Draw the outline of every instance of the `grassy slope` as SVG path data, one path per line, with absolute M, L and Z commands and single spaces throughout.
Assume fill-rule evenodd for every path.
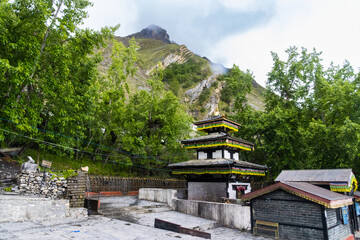
M 128 80 L 131 92 L 137 91 L 138 87 L 146 87 L 146 80 L 148 77 L 145 72 L 155 66 L 157 62 L 161 61 L 168 55 L 172 53 L 179 54 L 181 46 L 174 44 L 166 44 L 158 40 L 146 39 L 136 39 L 141 48 L 138 51 L 139 55 L 138 70 L 136 75 Z M 52 170 L 73 169 L 78 169 L 83 166 L 89 166 L 89 174 L 94 175 L 121 176 L 132 176 L 132 173 L 124 165 L 111 163 L 105 164 L 99 161 L 95 161 L 85 156 L 78 160 L 75 159 L 75 157 L 61 156 L 57 154 L 51 154 L 50 152 L 42 150 L 40 153 L 40 160 L 44 159 L 52 161 Z M 265 89 L 257 84 L 253 84 L 252 92 L 248 96 L 249 103 L 256 105 L 260 110 L 264 109 L 264 98 L 263 93 Z M 107 68 L 110 64 L 111 48 L 111 44 L 108 47 L 102 50 L 104 58 L 103 62 L 100 64 L 99 69 L 102 76 L 106 77 Z M 210 74 L 210 66 L 208 62 L 202 58 L 194 54 L 190 54 L 186 53 L 185 59 L 190 59 L 191 58 L 202 63 L 202 69 L 198 70 Z M 33 159 L 37 159 L 37 151 L 32 149 L 27 149 L 23 156 L 16 159 L 22 162 L 27 160 L 26 156 L 32 156 Z M 179 89 L 178 96 L 184 104 L 185 94 L 186 90 L 199 84 L 194 82 L 191 86 L 185 89 L 181 88 Z M 191 106 L 185 104 L 185 108 L 190 111 L 195 109 L 198 110 L 202 108 L 197 101 Z M 127 45 L 128 39 L 124 38 L 116 38 Z M 209 91 L 213 91 L 217 87 L 212 86 Z
M 138 71 L 136 75 L 128 80 L 131 92 L 135 91 L 140 87 L 146 86 L 146 80 L 148 77 L 144 72 L 155 66 L 158 61 L 162 61 L 165 57 L 171 53 L 180 53 L 181 46 L 174 44 L 166 44 L 158 40 L 146 39 L 136 39 L 140 46 L 139 53 Z M 105 164 L 99 161 L 95 161 L 84 155 L 80 160 L 76 160 L 75 157 L 63 156 L 57 154 L 53 154 L 45 150 L 40 150 L 40 160 L 45 159 L 52 162 L 52 170 L 56 171 L 66 169 L 78 169 L 84 166 L 89 166 L 89 174 L 94 175 L 119 176 L 131 176 L 133 175 L 125 165 L 114 163 L 109 163 Z M 264 98 L 263 93 L 265 89 L 257 84 L 253 84 L 252 92 L 248 96 L 249 103 L 256 105 L 260 110 L 264 109 Z M 102 76 L 106 77 L 107 68 L 110 64 L 111 48 L 110 44 L 108 47 L 102 50 L 104 58 L 103 62 L 100 64 L 99 69 Z M 209 74 L 210 65 L 206 60 L 192 53 L 185 53 L 185 58 L 190 59 L 191 58 L 202 63 L 202 69 L 198 70 Z M 16 159 L 20 162 L 27 161 L 27 156 L 32 156 L 33 159 L 37 159 L 37 151 L 32 149 L 27 149 L 25 153 Z M 186 90 L 197 85 L 197 83 L 193 83 L 191 86 L 185 89 L 181 88 L 178 93 L 178 97 L 184 102 Z M 190 111 L 195 109 L 198 110 L 202 108 L 196 101 L 191 107 L 185 104 L 185 108 Z M 116 38 L 127 45 L 128 39 L 124 38 Z M 209 91 L 213 91 L 217 87 L 212 86 Z
M 117 176 L 131 176 L 131 173 L 127 170 L 125 170 L 123 165 L 119 164 L 104 164 L 104 162 L 96 161 L 91 159 L 84 155 L 79 161 L 74 158 L 76 157 L 62 156 L 58 154 L 53 154 L 45 150 L 41 150 L 39 156 L 40 161 L 44 159 L 52 162 L 51 171 L 60 171 L 66 169 L 70 169 L 77 170 L 85 166 L 89 166 L 89 174 L 92 175 Z M 16 160 L 18 160 L 20 164 L 28 160 L 26 156 L 31 156 L 36 162 L 37 156 L 37 150 L 31 149 L 27 149 L 21 157 L 17 157 Z
M 167 44 L 161 41 L 152 39 L 136 39 L 140 47 L 138 51 L 139 57 L 138 66 L 138 70 L 136 75 L 128 80 L 130 87 L 131 91 L 136 91 L 137 89 L 146 87 L 146 79 L 149 77 L 144 73 L 149 70 L 157 64 L 157 62 L 164 60 L 165 57 L 172 53 L 180 55 L 182 54 L 181 49 L 182 46 L 175 44 Z M 253 86 L 252 91 L 247 97 L 250 104 L 252 106 L 257 110 L 265 110 L 264 98 L 263 94 L 265 90 L 263 87 L 256 83 L 254 83 Z M 195 87 L 198 83 L 193 83 L 190 87 L 184 88 L 179 88 L 178 96 L 182 103 L 184 103 L 186 109 L 193 115 L 192 111 L 198 111 L 202 108 L 197 101 L 191 106 L 185 103 L 185 90 Z M 210 74 L 210 64 L 204 59 L 197 55 L 191 53 L 184 56 L 187 59 L 193 59 L 196 61 L 200 61 L 203 63 L 203 67 L 198 71 L 208 72 L 208 77 Z M 117 40 L 121 41 L 127 46 L 128 39 L 119 37 Z M 111 51 L 108 46 L 106 57 L 105 55 L 105 60 L 109 62 L 107 59 Z M 168 84 L 164 86 L 168 89 Z M 216 88 L 212 88 L 213 91 Z M 200 114 L 201 117 L 204 114 Z

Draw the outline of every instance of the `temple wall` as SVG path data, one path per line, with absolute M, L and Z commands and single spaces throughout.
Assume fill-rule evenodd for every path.
M 200 200 L 205 201 L 220 202 L 220 201 L 222 197 L 226 197 L 227 187 L 226 182 L 188 182 L 188 200 Z
M 225 150 L 224 151 L 224 158 L 227 159 L 231 159 L 231 156 L 229 151 Z
M 199 151 L 198 154 L 198 159 L 207 159 L 207 154 L 208 153 L 204 152 Z
M 215 159 L 218 158 L 222 158 L 222 150 L 216 150 L 216 151 L 212 153 L 212 157 Z
M 238 192 L 235 190 L 234 189 L 234 185 L 235 187 L 238 186 L 243 186 L 245 187 L 246 185 L 246 191 L 245 189 L 244 194 L 246 194 L 250 192 L 251 192 L 251 188 L 250 183 L 236 182 L 234 183 L 229 183 L 228 191 L 229 195 L 229 197 L 227 198 L 233 199 L 237 199 L 236 193 Z

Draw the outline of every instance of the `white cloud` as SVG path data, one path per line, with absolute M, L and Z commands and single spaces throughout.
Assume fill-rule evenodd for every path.
M 260 10 L 265 11 L 273 4 L 273 1 L 267 0 L 266 1 L 262 0 L 240 0 L 242 1 L 236 0 L 218 0 L 219 4 L 221 4 L 226 7 L 230 9 L 245 11 L 256 11 Z
M 209 55 L 210 59 L 225 63 L 229 68 L 234 63 L 242 69 L 248 69 L 254 72 L 255 78 L 260 84 L 265 85 L 266 75 L 272 68 L 272 62 L 270 51 L 276 52 L 285 60 L 286 55 L 284 52 L 289 46 L 306 47 L 310 52 L 314 48 L 323 52 L 322 57 L 326 66 L 332 61 L 337 65 L 341 65 L 345 59 L 349 61 L 356 70 L 360 67 L 360 16 L 358 13 L 360 9 L 360 2 L 352 1 L 278 1 L 275 16 L 267 24 L 243 33 L 237 34 L 226 38 L 216 44 Z
M 305 47 L 310 51 L 314 48 L 323 53 L 324 64 L 329 64 L 331 60 L 336 64 L 342 64 L 346 58 L 357 70 L 360 66 L 360 1 L 356 0 L 290 0 L 240 0 L 152 0 L 94 0 L 94 7 L 89 9 L 90 18 L 85 22 L 86 26 L 96 29 L 106 25 L 111 26 L 121 23 L 120 30 L 115 34 L 125 36 L 138 31 L 150 24 L 158 24 L 167 30 L 171 39 L 181 44 L 185 44 L 194 52 L 230 67 L 234 64 L 238 65 L 242 70 L 248 69 L 253 72 L 259 84 L 265 85 L 266 75 L 271 69 L 272 63 L 270 51 L 276 52 L 282 57 L 286 57 L 285 50 L 291 46 Z
M 138 14 L 138 7 L 135 2 L 131 1 L 123 0 L 98 0 L 92 1 L 94 4 L 94 6 L 89 8 L 88 11 L 89 18 L 87 18 L 84 22 L 85 27 L 89 27 L 93 29 L 98 30 L 102 27 L 107 26 L 114 26 L 120 24 L 120 28 L 116 34 L 121 36 L 128 35 L 135 32 L 139 31 L 139 29 L 136 29 L 136 23 L 139 17 Z

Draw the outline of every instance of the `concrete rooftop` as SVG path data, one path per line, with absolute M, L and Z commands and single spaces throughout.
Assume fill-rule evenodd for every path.
M 63 218 L 54 220 L 40 221 L 12 222 L 0 222 L 0 239 L 24 239 L 28 240 L 32 239 L 36 240 L 47 239 L 65 240 L 66 239 L 84 239 L 89 240 L 93 239 L 116 240 L 142 240 L 192 239 L 204 239 L 191 236 L 155 228 L 153 227 L 155 218 L 179 224 L 184 227 L 190 228 L 207 232 L 211 234 L 211 239 L 232 240 L 258 239 L 256 240 L 267 239 L 262 237 L 256 237 L 249 233 L 229 228 L 217 227 L 217 222 L 172 211 L 162 211 L 158 212 L 143 213 L 129 212 L 126 217 L 118 219 L 101 216 L 91 216 L 84 218 Z M 103 206 L 119 208 L 123 207 L 146 206 L 157 206 L 161 203 L 139 200 L 135 197 L 115 197 L 107 198 L 101 197 L 100 201 Z M 125 219 L 126 221 L 119 219 Z

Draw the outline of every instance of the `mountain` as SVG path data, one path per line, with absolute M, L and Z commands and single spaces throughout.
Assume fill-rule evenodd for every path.
M 141 30 L 140 32 L 129 35 L 127 38 L 133 38 L 131 37 L 140 38 L 146 38 L 160 40 L 164 42 L 165 43 L 171 43 L 169 35 L 168 36 L 167 31 L 159 26 L 155 25 L 149 25 L 149 26 Z
M 138 70 L 135 75 L 128 80 L 128 83 L 131 91 L 136 91 L 140 89 L 147 89 L 146 81 L 150 76 L 151 72 L 156 66 L 158 62 L 161 62 L 164 68 L 164 78 L 165 88 L 172 91 L 177 95 L 188 111 L 195 119 L 200 119 L 213 114 L 217 107 L 223 113 L 229 113 L 229 103 L 222 101 L 221 96 L 225 81 L 220 77 L 230 71 L 221 64 L 214 63 L 207 58 L 198 56 L 189 50 L 185 45 L 181 45 L 171 42 L 166 30 L 156 25 L 151 25 L 138 32 L 125 37 L 116 37 L 117 40 L 122 42 L 127 46 L 130 39 L 134 37 L 139 45 L 138 54 L 139 61 L 137 63 Z M 256 110 L 264 110 L 264 94 L 265 89 L 253 80 L 253 88 L 251 93 L 247 95 L 248 104 Z M 106 73 L 107 69 L 110 64 L 111 48 L 111 43 L 103 52 L 104 59 L 100 66 L 100 72 Z

